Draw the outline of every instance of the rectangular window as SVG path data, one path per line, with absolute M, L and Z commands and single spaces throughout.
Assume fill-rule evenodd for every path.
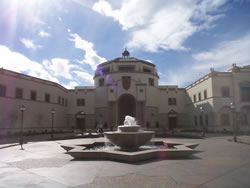
M 66 98 L 65 101 L 65 106 L 68 106 L 68 102 Z
M 64 98 L 62 96 L 62 105 L 64 105 Z
M 197 116 L 194 116 L 194 121 L 196 127 L 198 125 Z
M 103 68 L 102 71 L 103 74 L 106 74 L 110 72 L 110 67 L 105 67 L 107 68 Z
M 1 97 L 6 96 L 6 86 L 2 85 L 0 85 L 0 95 Z
M 61 104 L 61 98 L 62 97 L 58 96 L 58 104 Z
M 240 88 L 241 96 L 241 101 L 244 102 L 250 102 L 250 87 L 242 87 Z
M 208 118 L 208 114 L 206 114 L 205 117 L 205 125 L 208 125 L 209 121 Z
M 194 94 L 193 97 L 193 101 L 196 102 L 196 94 Z
M 30 99 L 34 101 L 36 100 L 37 95 L 36 91 L 31 91 L 30 94 Z
M 50 100 L 50 94 L 46 93 L 45 96 L 45 102 L 48 102 L 49 104 Z
M 132 65 L 128 66 L 119 66 L 118 69 L 119 71 L 126 72 L 131 72 L 135 71 L 135 66 L 130 66 Z
M 99 79 L 99 86 L 104 86 L 104 78 L 100 78 L 102 79 Z
M 207 99 L 207 90 L 204 90 L 204 99 Z
M 85 99 L 81 98 L 78 98 L 76 102 L 77 104 L 77 106 L 85 106 Z
M 21 88 L 16 88 L 16 98 L 22 99 L 23 97 L 23 89 Z
M 199 118 L 200 120 L 200 124 L 202 127 L 203 123 L 203 116 L 201 114 Z
M 153 78 L 149 78 L 149 84 L 150 86 L 154 86 L 154 79 Z
M 152 69 L 145 67 L 143 67 L 143 72 L 150 73 L 152 73 Z
M 168 105 L 176 105 L 176 98 L 168 98 Z
M 201 100 L 201 93 L 198 93 L 198 98 L 200 102 Z
M 230 95 L 230 91 L 229 87 L 223 87 L 221 88 L 222 96 L 225 97 L 229 97 Z
M 226 126 L 230 125 L 230 117 L 228 113 L 222 113 L 221 116 L 221 124 L 222 126 Z

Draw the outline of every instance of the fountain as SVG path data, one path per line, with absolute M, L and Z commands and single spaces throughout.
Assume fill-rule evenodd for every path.
M 118 131 L 114 132 L 105 132 L 104 135 L 107 140 L 114 145 L 119 146 L 121 151 L 136 151 L 140 148 L 139 147 L 144 145 L 151 140 L 154 134 L 154 131 L 141 131 L 139 126 L 136 121 L 134 117 L 129 116 L 125 116 L 125 118 L 124 125 L 118 126 Z
M 187 157 L 197 152 L 193 149 L 198 146 L 198 144 L 190 143 L 179 143 L 175 142 L 158 140 L 154 139 L 154 141 L 150 141 L 152 138 L 154 135 L 154 131 L 142 131 L 134 118 L 130 116 L 125 117 L 124 125 L 118 126 L 118 130 L 114 132 L 105 132 L 104 135 L 106 139 L 111 144 L 111 148 L 106 146 L 106 142 L 98 140 L 89 140 L 84 144 L 81 143 L 77 145 L 61 145 L 61 147 L 65 149 L 67 154 L 71 155 L 74 159 L 81 160 L 101 160 L 105 159 L 126 162 L 130 163 L 145 160 L 151 159 L 180 158 Z M 149 140 L 151 145 L 145 146 L 145 145 Z

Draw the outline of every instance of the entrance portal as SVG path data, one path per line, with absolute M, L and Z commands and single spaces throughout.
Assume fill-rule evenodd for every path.
M 136 117 L 136 103 L 135 99 L 132 95 L 128 94 L 122 94 L 124 95 L 120 96 L 118 103 L 118 123 L 121 125 L 123 125 L 124 120 L 126 115 L 127 115 L 131 116 Z
M 176 112 L 173 110 L 171 110 L 168 114 L 168 120 L 169 126 L 169 130 L 171 130 L 171 131 L 177 127 L 177 112 Z

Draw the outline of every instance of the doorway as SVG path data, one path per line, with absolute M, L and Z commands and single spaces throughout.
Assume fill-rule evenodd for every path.
M 136 101 L 134 97 L 132 95 L 128 94 L 124 94 L 120 96 L 118 103 L 118 121 L 119 125 L 122 125 L 124 121 L 126 115 L 133 116 L 131 117 L 136 117 Z

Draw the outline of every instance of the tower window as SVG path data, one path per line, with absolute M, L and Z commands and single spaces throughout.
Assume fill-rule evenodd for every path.
M 150 86 L 154 86 L 154 79 L 153 78 L 149 78 L 149 84 Z
M 100 78 L 102 79 L 99 79 L 99 86 L 104 86 L 104 78 Z

